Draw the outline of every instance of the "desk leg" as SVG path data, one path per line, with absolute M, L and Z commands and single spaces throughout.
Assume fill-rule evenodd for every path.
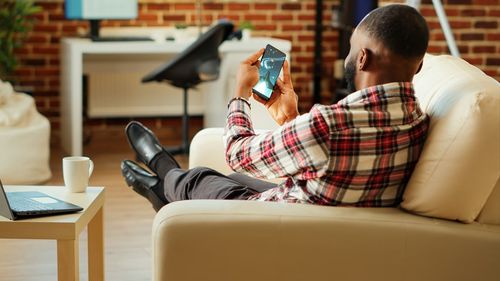
M 79 249 L 78 240 L 57 240 L 57 249 L 58 271 L 58 281 L 79 281 Z
M 104 248 L 103 217 L 103 208 L 100 208 L 94 217 L 90 222 L 88 226 L 88 251 L 89 281 L 104 281 Z

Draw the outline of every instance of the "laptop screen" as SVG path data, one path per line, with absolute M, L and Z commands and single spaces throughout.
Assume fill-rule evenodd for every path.
M 0 179 L 0 215 L 9 219 L 12 220 L 14 219 L 14 216 L 11 209 L 5 192 L 2 183 Z

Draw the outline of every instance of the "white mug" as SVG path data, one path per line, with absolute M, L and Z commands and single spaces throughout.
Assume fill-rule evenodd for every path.
M 65 157 L 62 159 L 63 171 L 63 176 L 65 185 L 68 190 L 76 193 L 81 192 L 85 192 L 88 185 L 89 179 L 93 171 L 94 165 L 92 161 L 88 157 L 78 156 L 72 156 L 70 157 Z

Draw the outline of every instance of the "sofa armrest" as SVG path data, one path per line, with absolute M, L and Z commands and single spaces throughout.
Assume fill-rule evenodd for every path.
M 153 226 L 154 281 L 226 280 L 352 280 L 496 280 L 500 256 L 500 227 L 482 225 L 475 223 L 467 225 L 449 221 L 421 217 L 405 213 L 395 208 L 347 208 L 266 202 L 210 200 L 192 200 L 172 203 L 162 208 L 155 218 Z
M 208 128 L 199 131 L 193 138 L 190 145 L 189 162 L 189 168 L 200 167 L 208 167 L 218 171 L 223 174 L 230 174 L 232 171 L 225 161 L 225 152 L 222 137 L 224 132 L 224 128 Z
M 224 128 L 207 128 L 198 132 L 193 138 L 190 145 L 189 162 L 189 168 L 200 167 L 208 167 L 226 175 L 233 173 L 233 172 L 226 162 L 225 157 L 225 151 L 222 137 L 224 132 Z M 277 184 L 282 182 L 283 178 L 277 178 L 275 179 L 266 179 L 266 181 L 272 182 Z M 254 132 L 259 133 L 268 131 L 268 130 L 258 129 Z

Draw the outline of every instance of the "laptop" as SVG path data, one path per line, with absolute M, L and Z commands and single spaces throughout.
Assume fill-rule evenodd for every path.
M 2 184 L 0 180 L 0 215 L 11 220 L 23 219 L 50 215 L 71 213 L 75 212 L 82 211 L 82 207 L 66 202 L 60 200 L 43 193 L 35 191 L 17 192 L 5 192 Z

